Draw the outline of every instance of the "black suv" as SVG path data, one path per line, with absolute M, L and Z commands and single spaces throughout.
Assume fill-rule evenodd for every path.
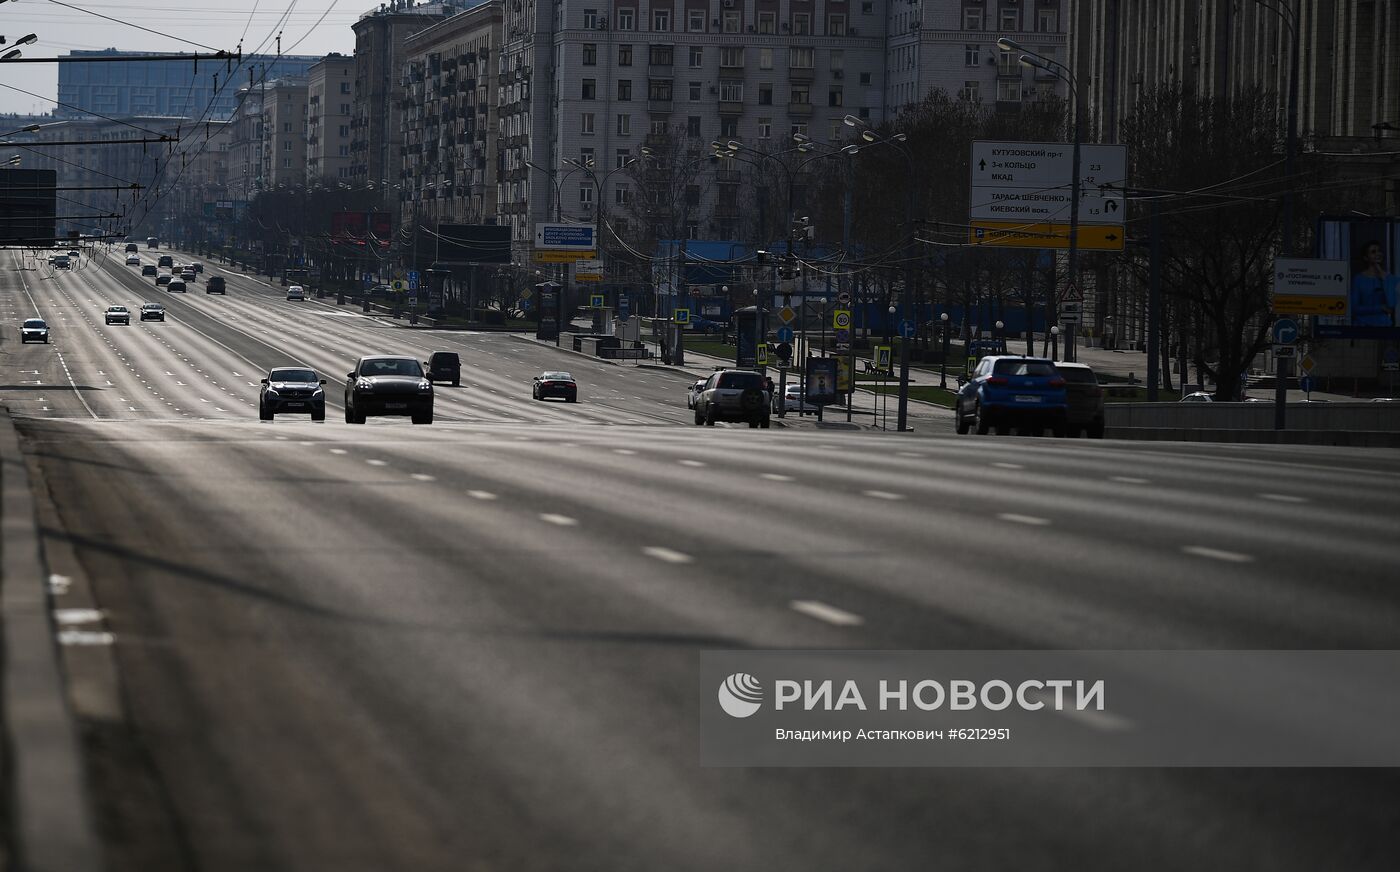
M 433 389 L 419 362 L 412 357 L 394 356 L 372 356 L 359 359 L 353 371 L 348 373 L 344 401 L 346 423 L 364 424 L 369 416 L 409 416 L 414 424 L 431 424 L 433 419 Z
M 770 428 L 769 410 L 771 403 L 764 377 L 756 372 L 745 370 L 722 370 L 714 373 L 708 379 L 695 400 L 695 424 L 712 426 L 718 421 L 747 422 L 751 428 Z
M 225 279 L 221 276 L 212 276 L 207 280 L 206 287 L 206 294 L 216 294 L 226 295 L 226 288 Z
M 170 255 L 160 255 L 158 261 L 158 267 L 169 267 L 173 269 L 173 257 Z
M 272 421 L 276 413 L 310 414 L 312 421 L 325 421 L 325 394 L 322 386 L 327 383 L 312 369 L 297 367 L 271 368 L 267 377 L 262 379 L 259 400 L 259 420 Z
M 439 351 L 432 353 L 429 359 L 425 364 L 427 372 L 427 377 L 430 382 L 443 382 L 450 381 L 453 386 L 460 386 L 460 358 L 456 352 Z

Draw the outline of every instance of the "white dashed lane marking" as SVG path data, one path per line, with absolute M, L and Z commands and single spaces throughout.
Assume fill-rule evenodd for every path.
M 642 549 L 643 554 L 668 563 L 677 564 L 687 564 L 693 562 L 693 558 L 689 555 L 668 548 L 657 546 L 649 546 Z
M 864 619 L 860 616 L 819 601 L 809 600 L 794 600 L 789 604 L 793 610 L 813 618 L 838 626 L 856 626 L 864 623 Z
M 1239 563 L 1253 562 L 1255 558 L 1246 554 L 1202 546 L 1183 546 L 1183 552 L 1191 555 L 1228 562 Z
M 998 518 L 1007 522 L 1033 526 L 1046 526 L 1052 523 L 1049 519 L 1035 516 L 1011 513 L 1003 513 L 998 515 Z

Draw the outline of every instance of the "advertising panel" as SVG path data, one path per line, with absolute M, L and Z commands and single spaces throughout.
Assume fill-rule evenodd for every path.
M 1345 315 L 1334 317 L 1317 317 L 1316 336 L 1330 338 L 1400 340 L 1400 324 L 1397 320 L 1397 298 L 1400 294 L 1400 218 L 1348 217 L 1325 217 L 1318 222 L 1317 256 L 1321 259 L 1346 262 L 1347 311 Z
M 806 384 L 805 390 L 807 402 L 814 405 L 828 405 L 836 403 L 838 399 L 838 359 L 833 357 L 827 358 L 812 357 L 807 359 Z

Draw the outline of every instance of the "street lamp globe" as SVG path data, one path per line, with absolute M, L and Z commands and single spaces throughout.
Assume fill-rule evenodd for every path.
M 1058 336 L 1060 329 L 1058 326 L 1051 325 L 1049 333 L 1050 332 L 1051 336 Z
M 950 318 L 949 313 L 943 312 L 940 316 L 940 320 L 946 325 Z
M 1002 320 L 998 320 L 995 322 L 995 326 L 998 331 L 1000 331 L 1004 328 L 1005 324 Z
M 894 315 L 896 311 L 896 306 L 890 305 L 888 308 L 888 312 L 890 315 Z

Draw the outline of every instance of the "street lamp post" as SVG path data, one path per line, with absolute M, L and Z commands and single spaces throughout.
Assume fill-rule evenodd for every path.
M 1077 279 L 1078 232 L 1081 191 L 1081 147 L 1084 119 L 1083 102 L 1074 76 L 1062 63 L 1027 49 L 1010 39 L 1003 37 L 997 40 L 997 45 L 1001 50 L 1022 52 L 1018 60 L 1022 66 L 1050 73 L 1066 83 L 1071 90 L 1074 103 L 1071 191 L 1071 203 L 1069 219 L 1069 244 L 1067 262 L 1068 285 L 1072 287 Z M 1067 335 L 1065 354 L 1065 360 L 1072 363 L 1075 359 L 1075 333 L 1072 329 Z
M 940 316 L 942 335 L 942 357 L 940 373 L 940 388 L 947 390 L 946 379 L 947 361 L 950 350 L 949 340 L 950 316 L 948 312 L 943 312 Z

